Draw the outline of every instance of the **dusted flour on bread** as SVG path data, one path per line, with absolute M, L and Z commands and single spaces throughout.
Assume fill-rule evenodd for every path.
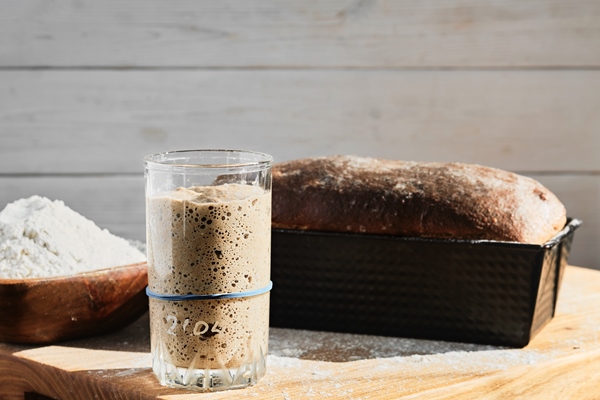
M 541 244 L 563 229 L 566 222 L 566 210 L 555 195 L 535 180 L 506 171 L 478 165 L 457 163 L 425 163 L 388 160 L 351 156 L 333 156 L 297 160 L 275 164 L 273 168 L 273 203 L 272 222 L 274 228 L 366 233 L 441 238 L 481 239 Z
M 0 213 L 0 279 L 35 278 L 61 276 L 141 262 L 145 261 L 146 257 L 126 240 L 111 234 L 105 229 L 101 229 L 92 222 L 68 207 L 61 201 L 53 201 L 37 195 L 8 204 Z

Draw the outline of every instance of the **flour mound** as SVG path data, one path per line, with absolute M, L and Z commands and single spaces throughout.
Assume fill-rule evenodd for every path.
M 124 239 L 113 235 L 105 229 L 101 229 L 91 221 L 69 208 L 61 200 L 52 201 L 44 197 L 34 196 L 8 204 L 0 213 L 0 279 L 12 279 L 63 276 L 145 261 L 146 256 Z

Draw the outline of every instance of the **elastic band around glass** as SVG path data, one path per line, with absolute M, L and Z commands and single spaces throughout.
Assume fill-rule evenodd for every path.
M 249 297 L 255 296 L 269 292 L 273 286 L 273 282 L 272 281 L 265 287 L 249 291 L 232 293 L 205 294 L 203 295 L 194 294 L 178 295 L 161 294 L 154 292 L 147 287 L 146 288 L 146 294 L 150 297 L 160 300 L 171 301 L 205 300 L 210 300 L 227 299 Z

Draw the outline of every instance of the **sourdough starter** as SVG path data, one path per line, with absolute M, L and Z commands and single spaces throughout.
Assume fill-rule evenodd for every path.
M 147 199 L 147 237 L 149 274 L 149 289 L 160 294 L 211 294 L 243 292 L 263 288 L 270 283 L 271 193 L 255 186 L 228 184 L 219 186 L 180 188 L 172 192 Z M 236 368 L 259 357 L 265 357 L 267 352 L 269 293 L 236 299 L 169 301 L 150 298 L 151 344 L 154 354 L 162 354 L 165 361 L 177 367 L 201 369 Z

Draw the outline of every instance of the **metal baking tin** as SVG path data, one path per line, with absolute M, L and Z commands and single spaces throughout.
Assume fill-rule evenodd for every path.
M 271 326 L 303 329 L 429 339 L 519 347 L 525 346 L 554 315 L 560 286 L 575 231 L 582 223 L 577 219 L 570 219 L 563 230 L 543 245 L 477 240 L 452 240 L 360 234 L 274 229 L 272 233 L 272 278 L 274 285 L 271 295 Z

